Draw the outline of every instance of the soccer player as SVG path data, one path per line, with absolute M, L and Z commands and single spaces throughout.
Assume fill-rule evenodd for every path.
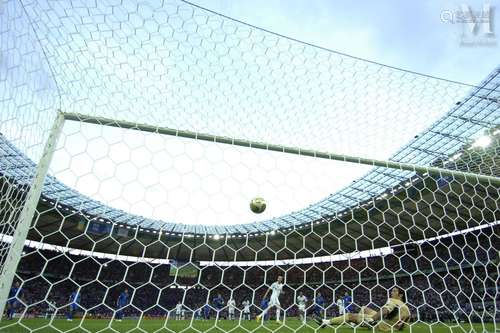
M 244 300 L 242 303 L 243 309 L 243 319 L 249 320 L 251 319 L 250 308 L 250 302 L 248 300 Z
M 267 298 L 263 298 L 261 301 L 260 306 L 261 309 L 267 309 L 267 308 L 269 305 L 269 300 Z M 269 319 L 269 314 L 267 313 L 263 316 L 263 320 L 265 321 Z
M 228 306 L 228 318 L 229 320 L 233 320 L 235 319 L 235 315 L 236 303 L 233 298 L 230 298 L 227 304 Z
M 80 299 L 81 301 L 81 296 L 77 289 L 70 294 L 69 299 L 70 304 L 69 305 L 69 310 L 67 313 L 67 321 L 72 321 L 73 319 L 74 313 L 79 309 Z
M 210 318 L 210 308 L 209 304 L 205 304 L 203 308 L 204 319 L 207 320 L 211 319 Z
M 54 315 L 57 309 L 57 304 L 56 306 L 55 302 L 47 301 L 47 305 L 45 315 L 45 319 L 51 319 Z
M 337 303 L 336 301 L 337 308 L 338 306 L 339 316 L 344 315 L 345 311 L 344 313 L 344 305 L 343 300 L 342 298 L 338 298 Z
M 221 312 L 224 305 L 224 300 L 221 294 L 219 292 L 215 298 L 214 298 L 212 302 L 214 306 L 217 313 L 216 314 L 216 320 L 220 319 L 219 318 L 220 312 Z
M 297 296 L 297 300 L 299 315 L 301 319 L 304 324 L 306 323 L 306 309 L 307 297 L 302 293 L 304 292 L 299 292 L 299 295 Z
M 181 320 L 182 318 L 182 313 L 183 307 L 181 301 L 179 301 L 176 306 L 175 309 L 175 319 L 177 320 Z
M 19 305 L 19 300 L 22 295 L 22 289 L 20 288 L 20 284 L 17 280 L 9 291 L 9 297 L 7 303 L 7 317 L 9 320 L 14 318 L 14 315 L 16 310 Z
M 365 306 L 361 308 L 360 312 L 356 314 L 346 312 L 345 314 L 328 320 L 317 317 L 315 319 L 321 328 L 331 325 L 340 325 L 346 323 L 350 323 L 359 324 L 365 327 L 373 327 L 377 330 L 382 331 L 403 330 L 406 323 L 408 323 L 410 318 L 410 312 L 408 307 L 404 302 L 404 293 L 398 288 L 396 287 L 391 290 L 390 296 L 386 304 L 378 312 Z
M 194 316 L 195 320 L 200 320 L 202 318 L 201 309 L 202 308 L 199 308 L 195 311 Z
M 343 295 L 343 300 L 344 312 L 347 313 L 352 313 L 353 311 L 352 297 L 350 296 L 348 292 L 345 292 L 344 297 Z
M 269 310 L 273 307 L 276 307 L 276 322 L 280 323 L 280 310 L 281 308 L 279 298 L 283 288 L 283 276 L 278 276 L 277 280 L 271 285 L 270 289 L 267 290 L 263 298 L 265 299 L 270 291 L 272 291 L 270 299 L 269 304 L 263 311 L 261 314 L 256 317 L 256 320 L 260 322 L 263 316 L 265 316 Z
M 124 289 L 120 294 L 117 299 L 116 306 L 117 306 L 116 319 L 118 321 L 122 321 L 124 315 L 123 310 L 128 304 L 129 302 L 129 296 L 128 289 Z
M 314 314 L 318 316 L 322 316 L 322 311 L 323 313 L 325 303 L 325 299 L 324 298 L 320 292 L 319 291 L 315 299 Z

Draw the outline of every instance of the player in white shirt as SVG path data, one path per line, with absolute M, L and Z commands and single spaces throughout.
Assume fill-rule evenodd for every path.
M 178 320 L 182 319 L 182 313 L 183 307 L 181 302 L 178 302 L 175 308 L 175 319 Z
M 231 297 L 227 303 L 228 309 L 228 318 L 229 320 L 233 320 L 235 319 L 235 315 L 236 303 Z
M 277 280 L 276 280 L 266 292 L 263 298 L 266 298 L 270 290 L 272 291 L 269 303 L 267 308 L 263 310 L 263 312 L 255 318 L 259 323 L 261 320 L 267 313 L 272 307 L 276 307 L 276 322 L 280 323 L 280 312 L 281 308 L 279 299 L 279 295 L 281 294 L 283 287 L 283 276 L 278 276 Z
M 299 294 L 296 299 L 298 307 L 299 315 L 303 323 L 306 323 L 306 309 L 307 297 L 302 293 L 304 292 L 299 292 Z
M 56 304 L 50 301 L 47 301 L 47 306 L 45 315 L 45 319 L 51 319 L 54 315 L 57 309 L 57 308 Z
M 243 309 L 243 319 L 249 320 L 251 319 L 250 308 L 250 302 L 248 300 L 244 300 L 242 303 Z
M 345 312 L 344 307 L 344 303 L 342 299 L 343 298 L 339 298 L 336 302 L 336 304 L 338 308 L 339 312 L 339 316 L 344 315 Z

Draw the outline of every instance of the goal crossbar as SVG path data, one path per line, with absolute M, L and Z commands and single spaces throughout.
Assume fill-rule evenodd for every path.
M 68 120 L 113 127 L 155 133 L 183 138 L 192 139 L 216 143 L 271 151 L 310 157 L 340 161 L 365 165 L 410 171 L 420 173 L 429 173 L 430 175 L 442 177 L 448 176 L 474 183 L 480 182 L 500 186 L 500 178 L 497 177 L 430 166 L 424 166 L 387 160 L 382 160 L 367 158 L 335 153 L 276 144 L 270 144 L 261 142 L 216 135 L 191 131 L 151 125 L 102 117 L 97 117 L 74 113 L 63 113 L 64 118 Z

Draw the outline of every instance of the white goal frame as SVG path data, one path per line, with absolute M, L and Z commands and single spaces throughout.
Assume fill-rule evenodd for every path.
M 380 160 L 333 153 L 272 144 L 189 131 L 149 125 L 100 117 L 96 117 L 73 113 L 66 113 L 59 111 L 54 121 L 44 148 L 43 153 L 37 165 L 35 174 L 28 192 L 25 203 L 20 215 L 7 256 L 0 275 L 0 315 L 4 312 L 9 293 L 23 249 L 40 197 L 45 179 L 61 133 L 66 120 L 68 120 L 134 130 L 218 143 L 298 155 L 346 162 L 423 173 L 441 177 L 448 176 L 475 183 L 476 182 L 488 183 L 500 187 L 500 178 L 491 176 L 428 166 L 423 166 L 386 160 Z

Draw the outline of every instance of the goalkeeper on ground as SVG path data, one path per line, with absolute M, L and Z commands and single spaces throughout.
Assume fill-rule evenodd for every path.
M 410 318 L 410 312 L 408 307 L 404 302 L 404 297 L 403 293 L 399 288 L 395 287 L 391 291 L 390 297 L 385 305 L 378 311 L 376 311 L 367 307 L 362 307 L 360 312 L 356 314 L 352 313 L 348 313 L 331 319 L 325 319 L 323 320 L 319 317 L 315 317 L 315 321 L 319 324 L 321 328 L 331 325 L 339 325 L 352 323 L 366 327 L 373 327 L 381 331 L 402 330 Z

